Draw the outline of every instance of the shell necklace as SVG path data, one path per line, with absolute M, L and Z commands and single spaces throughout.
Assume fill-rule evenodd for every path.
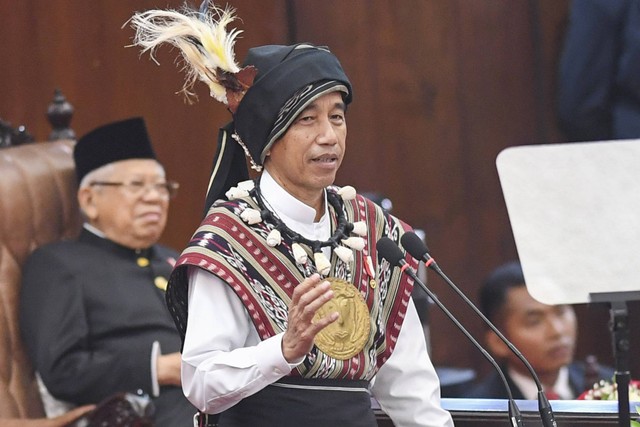
M 362 221 L 351 223 L 347 221 L 343 206 L 343 201 L 354 199 L 356 195 L 355 189 L 350 186 L 341 187 L 337 193 L 326 190 L 327 200 L 333 209 L 337 217 L 337 226 L 331 237 L 325 241 L 311 240 L 290 229 L 278 216 L 262 195 L 260 190 L 259 181 L 248 180 L 241 182 L 227 191 L 226 197 L 231 200 L 250 196 L 257 204 L 260 209 L 246 208 L 239 214 L 243 221 L 250 225 L 256 224 L 263 221 L 273 225 L 266 239 L 267 243 L 270 247 L 275 247 L 281 244 L 283 234 L 293 242 L 291 249 L 296 263 L 300 265 L 306 264 L 308 260 L 307 252 L 302 248 L 301 244 L 309 247 L 313 253 L 316 269 L 323 276 L 329 275 L 330 267 L 330 262 L 321 249 L 325 247 L 331 247 L 338 257 L 347 264 L 351 263 L 354 259 L 353 250 L 363 250 L 365 244 L 364 237 L 367 233 L 366 223 Z

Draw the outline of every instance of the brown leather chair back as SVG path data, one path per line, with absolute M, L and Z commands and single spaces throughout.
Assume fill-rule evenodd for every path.
M 76 195 L 76 183 L 72 153 L 74 141 L 63 141 L 34 143 L 0 149 L 0 418 L 33 418 L 45 416 L 33 370 L 22 343 L 18 321 L 19 298 L 22 265 L 33 250 L 43 244 L 65 238 L 75 237 L 80 232 L 81 220 Z

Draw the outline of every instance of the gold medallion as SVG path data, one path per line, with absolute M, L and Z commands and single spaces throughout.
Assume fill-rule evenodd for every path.
M 334 295 L 332 299 L 324 304 L 315 314 L 314 321 L 336 311 L 341 315 L 335 322 L 327 326 L 318 333 L 315 338 L 315 345 L 323 352 L 333 358 L 340 360 L 347 360 L 359 353 L 364 347 L 369 338 L 370 328 L 370 317 L 367 304 L 357 288 L 353 285 L 343 280 L 335 278 L 327 278 L 331 285 Z

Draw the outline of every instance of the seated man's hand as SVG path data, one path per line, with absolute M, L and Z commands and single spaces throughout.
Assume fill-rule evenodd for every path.
M 28 419 L 0 419 L 0 425 L 3 427 L 64 427 L 75 421 L 95 408 L 95 405 L 87 405 L 75 408 L 64 414 L 54 418 Z
M 181 386 L 181 356 L 179 352 L 175 352 L 159 356 L 157 360 L 157 367 L 158 383 L 161 385 L 168 385 Z

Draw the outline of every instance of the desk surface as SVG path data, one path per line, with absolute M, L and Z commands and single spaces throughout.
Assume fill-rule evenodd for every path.
M 550 402 L 554 415 L 559 427 L 575 427 L 588 425 L 595 426 L 618 426 L 618 401 L 555 400 Z M 442 398 L 442 406 L 452 414 L 456 427 L 489 426 L 495 427 L 510 426 L 508 418 L 508 401 L 504 399 L 476 399 Z M 538 402 L 534 400 L 515 400 L 527 427 L 535 427 L 542 426 L 538 410 Z M 379 427 L 393 427 L 393 423 L 381 410 L 374 400 L 372 404 L 376 413 Z M 630 411 L 633 419 L 638 418 L 636 408 L 640 402 L 630 402 Z

